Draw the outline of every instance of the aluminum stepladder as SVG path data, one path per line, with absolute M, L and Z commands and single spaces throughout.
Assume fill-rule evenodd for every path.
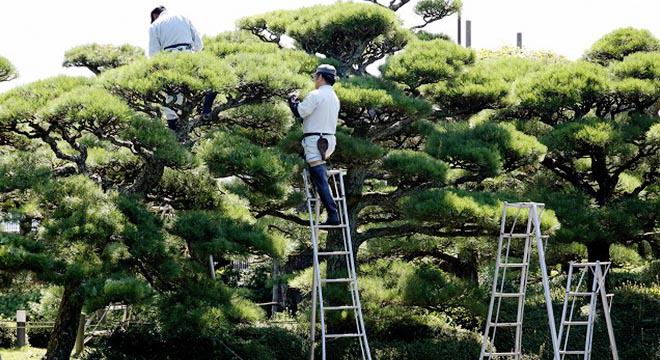
M 610 315 L 612 295 L 606 294 L 605 279 L 611 266 L 611 262 L 603 262 L 597 261 L 584 263 L 570 262 L 559 333 L 559 340 L 562 344 L 560 352 L 562 360 L 568 355 L 575 360 L 578 356 L 585 360 L 591 359 L 592 343 L 598 299 L 599 294 L 603 308 L 603 312 L 607 327 L 611 351 L 613 360 L 618 360 L 618 352 L 614 336 L 612 323 Z M 586 327 L 584 350 L 567 350 L 571 326 L 577 326 Z M 588 299 L 588 320 L 574 320 L 576 302 L 578 298 Z M 576 286 L 572 287 L 572 281 L 576 270 L 581 274 Z M 592 274 L 592 283 L 590 292 L 584 276 Z M 571 301 L 570 311 L 568 311 L 568 305 Z
M 545 261 L 545 251 L 541 229 L 541 215 L 545 204 L 532 202 L 504 203 L 503 208 L 495 269 L 490 302 L 482 343 L 480 360 L 510 358 L 517 360 L 522 360 L 522 330 L 525 300 L 528 278 L 528 273 L 533 244 L 534 242 L 537 249 L 544 291 L 553 350 L 554 360 L 559 360 L 559 344 L 556 330 L 547 269 Z M 487 348 L 489 343 L 494 344 L 497 328 L 515 328 L 515 337 L 514 348 L 507 351 L 492 351 Z M 517 299 L 517 311 L 515 321 L 500 321 L 500 313 L 502 302 L 504 298 L 511 299 Z M 505 292 L 506 274 L 508 269 L 520 271 L 519 284 L 515 292 Z M 510 262 L 511 248 L 512 239 L 520 239 L 524 241 L 524 248 L 521 262 Z M 515 232 L 519 217 L 523 211 L 527 213 L 527 223 L 525 232 Z M 517 212 L 509 231 L 507 231 L 507 212 L 510 208 Z
M 363 360 L 371 360 L 371 356 L 366 333 L 358 289 L 357 276 L 355 265 L 345 193 L 343 176 L 347 174 L 345 170 L 328 170 L 330 188 L 338 207 L 341 223 L 340 225 L 321 225 L 320 213 L 321 207 L 321 202 L 313 187 L 308 170 L 304 169 L 303 174 L 309 217 L 313 251 L 313 266 L 312 305 L 310 338 L 311 342 L 310 359 L 314 360 L 314 355 L 316 328 L 316 317 L 317 305 L 319 308 L 322 360 L 326 360 L 326 344 L 329 339 L 344 338 L 358 338 L 360 345 Z M 352 311 L 354 315 L 356 331 L 351 333 L 328 334 L 325 322 L 326 318 L 325 313 L 329 311 Z M 323 284 L 338 283 L 348 284 L 352 302 L 350 305 L 326 306 L 323 299 Z M 334 279 L 321 278 L 320 269 L 320 257 L 343 256 L 346 262 L 347 277 Z M 322 229 L 328 230 L 333 229 L 341 230 L 343 241 L 343 249 L 335 250 L 319 251 L 319 234 Z

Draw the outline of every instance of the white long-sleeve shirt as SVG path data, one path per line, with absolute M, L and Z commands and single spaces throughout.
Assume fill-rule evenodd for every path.
M 203 45 L 202 38 L 189 19 L 181 15 L 165 11 L 159 15 L 157 20 L 152 23 L 149 29 L 149 57 L 153 56 L 167 47 L 178 44 L 191 44 L 191 51 L 198 51 L 202 49 Z
M 340 102 L 331 85 L 324 85 L 308 94 L 303 101 L 299 104 L 297 109 L 299 114 L 303 119 L 303 133 L 318 133 L 335 134 L 340 107 Z

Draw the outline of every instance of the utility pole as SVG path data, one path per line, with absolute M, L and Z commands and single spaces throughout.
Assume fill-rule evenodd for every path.
M 462 23 L 461 17 L 461 13 L 459 10 L 458 14 L 457 31 L 457 41 L 458 45 L 461 45 L 462 43 L 462 38 L 461 34 L 462 26 L 461 21 Z
M 466 47 L 469 48 L 471 47 L 471 22 L 472 21 L 468 20 L 466 22 Z

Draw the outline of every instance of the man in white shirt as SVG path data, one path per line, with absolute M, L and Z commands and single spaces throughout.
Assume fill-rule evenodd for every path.
M 194 52 L 201 51 L 203 47 L 203 42 L 199 33 L 188 18 L 178 14 L 167 11 L 164 6 L 160 6 L 152 10 L 151 15 L 151 25 L 149 29 L 149 56 L 152 57 L 162 51 L 175 52 Z M 177 125 L 178 115 L 172 108 L 164 107 L 164 111 L 167 119 L 168 125 L 172 130 L 177 130 Z M 169 95 L 166 98 L 166 103 L 173 103 L 177 105 L 182 105 L 183 101 L 183 95 L 179 93 L 173 96 Z M 210 94 L 206 95 L 204 110 L 209 112 L 215 96 Z
M 289 106 L 296 117 L 303 119 L 303 137 L 302 144 L 312 181 L 328 214 L 327 220 L 323 225 L 339 225 L 340 221 L 336 205 L 329 187 L 327 169 L 325 161 L 334 152 L 336 145 L 335 135 L 340 107 L 340 102 L 333 89 L 336 78 L 336 70 L 332 65 L 319 65 L 313 77 L 316 89 L 308 94 L 301 103 L 294 95 L 289 100 Z

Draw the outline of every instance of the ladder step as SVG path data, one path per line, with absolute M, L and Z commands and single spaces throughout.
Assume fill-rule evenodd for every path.
M 503 293 L 498 292 L 494 293 L 495 298 L 496 297 L 509 298 L 513 298 L 520 297 L 524 295 L 523 293 Z
M 359 337 L 363 336 L 362 334 L 358 333 L 348 333 L 344 334 L 326 334 L 325 337 L 328 338 L 340 338 L 355 337 Z
M 351 305 L 347 305 L 345 306 L 326 306 L 325 305 L 324 310 L 328 311 L 332 311 L 351 310 L 356 310 L 357 308 L 357 306 Z
M 518 233 L 514 234 L 508 233 L 503 233 L 500 235 L 504 238 L 526 238 L 532 236 L 534 235 L 532 234 L 526 234 Z
M 536 205 L 537 208 L 544 208 L 545 204 L 544 203 L 528 202 L 517 202 L 515 203 L 505 203 L 506 207 L 511 208 L 530 208 L 534 206 L 532 205 Z
M 349 283 L 355 281 L 355 279 L 351 278 L 340 278 L 338 279 L 321 279 L 321 283 Z
M 579 326 L 585 326 L 589 325 L 589 321 L 564 321 L 563 323 L 564 325 Z
M 345 197 L 333 197 L 333 200 L 336 201 L 344 201 L 345 199 Z M 320 199 L 316 198 L 310 198 L 310 201 L 320 201 Z
M 331 251 L 329 252 L 318 252 L 317 255 L 322 256 L 328 256 L 343 255 L 347 255 L 350 253 L 347 251 Z
M 559 350 L 560 354 L 564 355 L 585 355 L 585 351 L 583 350 Z
M 486 352 L 483 354 L 490 357 L 495 356 L 513 356 L 520 355 L 520 353 L 514 352 Z
M 320 229 L 333 229 L 348 228 L 348 226 L 344 224 L 336 225 L 323 225 L 319 224 L 314 226 L 314 227 Z
M 594 295 L 594 293 L 588 292 L 568 292 L 567 295 L 570 296 L 590 296 Z
M 529 263 L 507 263 L 503 264 L 500 264 L 500 267 L 503 268 L 521 268 L 529 265 L 527 264 Z
M 491 323 L 490 326 L 493 327 L 515 327 L 520 326 L 523 324 L 520 322 L 513 322 L 509 323 Z
M 570 266 L 575 267 L 585 267 L 601 265 L 601 266 L 610 265 L 610 262 L 599 262 L 601 263 L 593 262 L 584 262 L 582 263 L 572 262 L 571 261 Z

